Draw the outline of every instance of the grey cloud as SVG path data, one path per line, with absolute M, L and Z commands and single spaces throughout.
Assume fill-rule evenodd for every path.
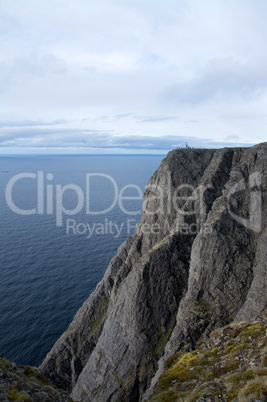
M 60 124 L 38 122 L 38 118 L 54 120 L 54 116 L 73 117 L 70 127 L 87 127 L 99 129 L 112 128 L 118 134 L 151 134 L 155 137 L 135 139 L 129 139 L 128 143 L 138 147 L 150 144 L 154 147 L 159 146 L 156 135 L 179 133 L 221 139 L 235 132 L 240 133 L 240 139 L 230 138 L 224 141 L 262 141 L 266 124 L 266 93 L 260 98 L 267 85 L 267 64 L 266 45 L 267 25 L 265 21 L 267 1 L 245 0 L 245 6 L 240 7 L 240 1 L 212 2 L 208 0 L 191 2 L 172 0 L 168 2 L 137 0 L 133 2 L 111 2 L 107 0 L 100 2 L 78 0 L 70 7 L 71 1 L 47 0 L 41 8 L 37 2 L 22 0 L 18 2 L 5 0 L 0 18 L 4 23 L 0 37 L 1 44 L 0 67 L 0 90 L 5 91 L 2 97 L 1 119 L 26 119 L 19 124 L 0 124 L 4 131 L 5 141 L 26 143 L 34 147 L 34 141 L 43 144 L 61 144 L 62 148 L 75 143 L 81 146 L 95 142 L 128 147 L 126 138 L 120 137 L 122 144 L 111 136 L 109 131 L 68 130 L 58 131 Z M 197 146 L 198 140 L 193 138 L 192 143 L 185 136 L 168 140 L 166 147 L 181 146 L 187 141 L 193 146 Z M 32 126 L 36 132 L 28 132 Z M 252 99 L 258 102 L 243 102 Z M 16 129 L 21 128 L 21 137 Z M 43 127 L 42 133 L 36 130 Z
M 96 119 L 97 121 L 102 122 L 115 122 L 125 118 L 132 117 L 132 114 L 130 113 L 120 113 L 122 114 L 110 115 L 104 115 Z
M 197 74 L 189 81 L 175 83 L 165 89 L 162 93 L 163 99 L 174 100 L 183 103 L 199 103 L 204 101 L 213 100 L 219 101 L 231 98 L 237 98 L 247 100 L 261 95 L 267 89 L 267 62 L 262 60 L 255 61 L 247 63 L 242 63 L 232 58 L 226 58 L 222 59 L 214 59 L 205 67 L 199 70 Z
M 123 149 L 127 150 L 136 149 L 142 150 L 167 151 L 179 147 L 183 147 L 187 144 L 192 147 L 209 148 L 213 148 L 227 146 L 244 146 L 249 145 L 244 143 L 222 142 L 216 142 L 210 139 L 199 139 L 195 137 L 181 136 L 165 136 L 161 137 L 151 136 L 119 136 L 107 131 L 95 130 L 67 129 L 48 129 L 28 130 L 19 130 L 5 133 L 0 139 L 0 147 L 13 147 L 18 146 L 26 148 L 42 147 L 49 148 L 63 147 L 66 149 L 74 147 L 81 149 L 94 148 L 113 149 Z M 64 131 L 64 138 L 61 136 Z
M 156 116 L 150 116 L 134 115 L 130 113 L 122 113 L 124 114 L 119 114 L 112 116 L 102 116 L 97 120 L 104 122 L 112 122 L 120 120 L 126 118 L 132 118 L 139 123 L 157 122 L 166 121 L 170 121 L 179 119 L 179 117 L 177 116 L 164 116 L 160 115 Z
M 159 122 L 166 121 L 178 120 L 180 118 L 177 116 L 150 116 L 144 117 L 136 116 L 136 119 L 141 123 Z
M 0 80 L 0 91 L 3 92 L 9 89 L 10 87 L 18 84 L 22 81 L 28 80 L 34 77 L 38 77 L 42 78 L 47 75 L 52 74 L 64 74 L 66 71 L 66 64 L 64 60 L 54 55 L 50 54 L 45 54 L 41 56 L 35 53 L 33 53 L 24 58 L 16 58 L 12 60 L 0 62 L 1 79 Z
M 159 65 L 167 61 L 162 57 L 162 56 L 156 53 L 152 52 L 146 52 L 148 51 L 144 52 L 143 53 L 137 62 L 137 64 L 144 65 L 150 67 L 156 64 L 156 65 L 160 64 Z
M 131 113 L 122 113 L 124 114 L 119 114 L 112 116 L 102 116 L 97 120 L 104 122 L 113 122 L 126 118 L 132 118 L 139 123 L 152 123 L 157 122 L 172 121 L 177 120 L 180 118 L 177 116 L 160 115 L 150 116 L 134 115 Z
M 240 139 L 240 137 L 238 135 L 234 134 L 232 135 L 230 135 L 224 138 L 224 141 L 231 141 L 236 140 L 236 141 Z
M 27 138 L 33 140 L 33 146 L 35 146 L 35 141 L 41 138 L 45 142 L 46 142 L 45 146 L 49 146 L 48 142 L 55 139 L 63 145 L 68 141 L 73 142 L 77 141 L 77 136 L 79 139 L 79 141 L 86 141 L 88 135 L 91 135 L 91 139 L 95 141 L 95 136 L 99 137 L 99 136 L 109 132 L 107 131 L 97 130 L 71 129 L 60 129 L 56 128 L 38 129 L 29 129 L 9 130 L 5 130 L 0 136 L 0 146 L 2 141 L 15 140 L 25 139 Z
M 100 122 L 110 123 L 118 121 L 122 119 L 128 118 L 132 118 L 133 119 L 139 123 L 147 123 L 162 122 L 180 120 L 179 116 L 175 116 L 171 115 L 172 116 L 164 115 L 166 116 L 161 115 L 151 116 L 133 115 L 132 113 L 123 113 L 121 114 L 117 114 L 113 116 L 105 115 L 98 118 L 96 120 Z M 88 121 L 91 119 L 87 118 L 82 120 L 84 121 Z M 189 122 L 197 122 L 197 120 L 193 120 Z
M 94 66 L 88 66 L 84 68 L 85 71 L 89 73 L 96 73 L 97 72 L 97 68 Z
M 118 114 L 114 116 L 114 118 L 119 119 L 130 117 L 133 115 L 130 113 L 124 113 L 122 114 Z
M 65 124 L 69 122 L 68 120 L 62 119 L 57 119 L 49 122 L 47 122 L 40 120 L 32 121 L 34 120 L 26 120 L 14 122 L 10 121 L 0 121 L 0 127 L 5 128 L 14 128 L 23 127 L 42 126 L 51 126 Z
M 200 121 L 196 119 L 188 119 L 190 120 L 186 120 L 183 122 L 188 123 L 197 123 Z
M 112 116 L 102 116 L 98 118 L 97 117 L 97 121 L 102 122 L 112 122 L 114 121 L 114 117 Z
M 22 35 L 23 31 L 23 27 L 19 20 L 13 16 L 9 14 L 2 15 L 2 13 L 1 12 L 0 19 L 0 31 L 1 37 L 5 37 L 6 36 L 10 41 L 10 38 L 17 40 Z

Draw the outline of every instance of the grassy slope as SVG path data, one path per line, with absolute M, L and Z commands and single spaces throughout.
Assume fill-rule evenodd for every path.
M 161 376 L 150 401 L 156 402 L 169 401 L 202 401 L 206 400 L 217 401 L 267 401 L 267 314 L 256 317 L 255 322 L 237 322 L 213 331 L 209 339 L 198 345 L 198 349 L 188 353 L 181 352 L 174 355 L 166 361 L 165 370 Z

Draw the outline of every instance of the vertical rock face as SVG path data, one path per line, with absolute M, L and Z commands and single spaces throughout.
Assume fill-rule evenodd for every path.
M 117 254 L 111 261 L 103 279 L 94 292 L 79 310 L 69 328 L 56 343 L 41 366 L 42 372 L 61 388 L 71 390 L 74 401 L 136 401 L 144 399 L 162 371 L 165 360 L 179 349 L 190 350 L 201 337 L 206 336 L 214 329 L 235 320 L 252 319 L 256 314 L 266 311 L 266 257 L 267 143 L 250 148 L 244 148 L 213 150 L 183 149 L 170 152 L 150 180 L 144 195 L 142 218 L 133 235 L 120 247 Z

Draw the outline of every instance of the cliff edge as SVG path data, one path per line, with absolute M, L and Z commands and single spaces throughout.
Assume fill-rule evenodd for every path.
M 253 320 L 256 315 L 267 311 L 266 273 L 267 213 L 267 142 L 251 148 L 228 148 L 217 150 L 191 149 L 179 149 L 170 152 L 149 181 L 144 195 L 142 216 L 133 236 L 127 239 L 109 265 L 102 281 L 77 313 L 68 329 L 55 344 L 40 367 L 44 375 L 60 388 L 70 391 L 74 401 L 141 401 L 149 397 L 164 369 L 165 362 L 175 353 L 193 350 L 200 340 L 208 339 L 211 332 L 234 321 Z

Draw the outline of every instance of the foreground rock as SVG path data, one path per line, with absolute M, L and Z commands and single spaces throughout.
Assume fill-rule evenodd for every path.
M 267 401 L 267 314 L 258 316 L 251 322 L 237 322 L 213 331 L 208 341 L 198 344 L 199 348 L 189 353 L 180 352 L 170 357 L 165 364 L 165 369 L 161 376 L 152 396 L 149 400 L 153 402 L 170 401 L 183 401 L 188 402 L 199 401 L 229 401 L 233 400 L 242 402 L 249 401 Z
M 47 379 L 43 376 L 37 368 L 28 366 L 17 366 L 4 358 L 0 358 L 0 401 L 43 402 L 50 402 L 54 401 L 61 402 L 71 402 L 72 400 L 67 394 L 67 393 L 50 384 Z
M 42 372 L 59 387 L 70 391 L 74 401 L 137 401 L 148 398 L 164 369 L 165 362 L 176 352 L 193 350 L 200 339 L 207 337 L 215 329 L 236 320 L 252 320 L 256 315 L 267 311 L 266 261 L 267 227 L 267 143 L 250 148 L 211 150 L 183 149 L 170 152 L 150 180 L 144 196 L 142 217 L 134 235 L 125 242 L 111 261 L 103 279 L 76 315 L 68 330 L 57 342 L 41 366 Z

